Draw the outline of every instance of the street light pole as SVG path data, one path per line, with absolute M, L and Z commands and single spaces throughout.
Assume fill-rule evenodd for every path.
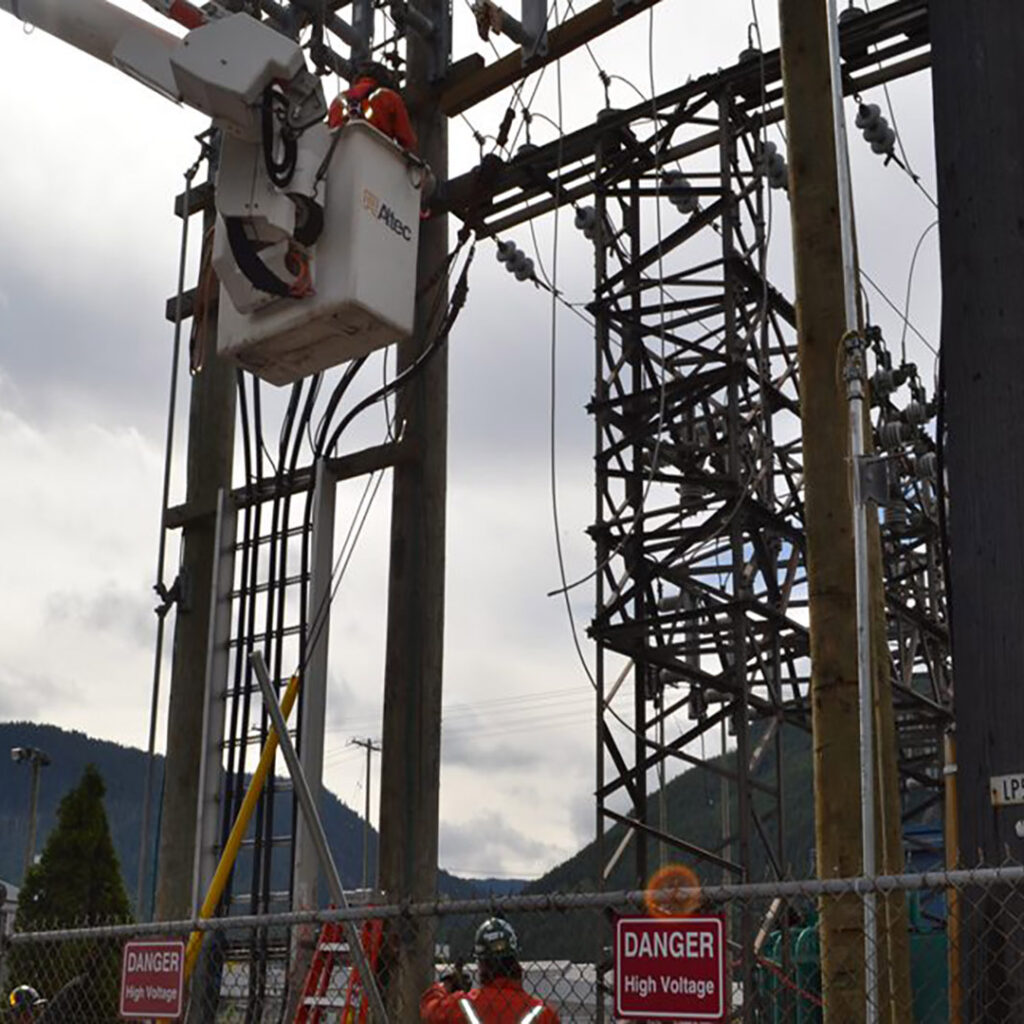
M 32 770 L 30 789 L 30 799 L 28 833 L 26 843 L 23 876 L 23 883 L 34 860 L 40 769 L 51 764 L 49 756 L 39 748 L 21 747 L 12 747 L 11 752 L 11 758 L 16 763 L 29 763 Z

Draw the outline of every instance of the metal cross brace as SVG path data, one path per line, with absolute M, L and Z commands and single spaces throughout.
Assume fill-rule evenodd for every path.
M 329 849 L 325 831 L 275 693 L 261 652 L 255 650 L 250 659 L 261 690 L 265 706 L 278 737 L 278 741 L 291 775 L 295 792 L 307 821 L 311 836 L 325 873 L 329 892 L 335 903 L 346 910 L 349 906 L 337 866 Z M 371 1013 L 371 1019 L 378 1024 L 388 1024 L 388 1019 L 374 975 L 370 969 L 355 923 L 347 919 L 343 924 L 351 955 L 359 974 Z

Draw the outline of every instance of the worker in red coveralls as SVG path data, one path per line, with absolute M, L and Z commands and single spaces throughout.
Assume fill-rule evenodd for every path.
M 560 1024 L 557 1014 L 542 1001 L 528 994 L 522 987 L 522 971 L 518 958 L 518 940 L 510 924 L 501 918 L 490 918 L 482 923 L 475 934 L 474 951 L 478 966 L 480 985 L 468 991 L 461 970 L 448 971 L 440 981 L 426 990 L 420 1001 L 420 1019 L 427 1024 Z
M 353 82 L 350 87 L 333 101 L 328 111 L 328 124 L 331 129 L 336 129 L 346 122 L 354 112 L 358 112 L 367 122 L 410 152 L 417 152 L 417 141 L 405 104 L 395 86 L 394 78 L 389 70 L 378 62 L 364 61 L 358 65 Z

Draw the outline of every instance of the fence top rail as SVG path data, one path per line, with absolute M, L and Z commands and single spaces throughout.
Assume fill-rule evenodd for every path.
M 0 940 L 5 945 L 158 935 L 164 937 L 188 936 L 193 931 L 229 931 L 263 927 L 285 927 L 352 920 L 408 918 L 515 912 L 571 911 L 585 909 L 643 909 L 649 896 L 656 897 L 660 894 L 643 889 L 598 893 L 561 893 L 499 896 L 473 899 L 450 899 L 321 909 L 272 914 L 92 926 L 14 933 Z M 711 903 L 767 898 L 812 897 L 969 887 L 1024 883 L 1024 865 L 1006 866 L 853 878 L 782 880 L 758 883 L 708 885 L 694 888 L 680 887 L 673 892 L 683 899 L 694 896 Z

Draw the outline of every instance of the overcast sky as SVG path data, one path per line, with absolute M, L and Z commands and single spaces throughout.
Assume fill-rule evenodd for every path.
M 5 483 L 0 511 L 0 717 L 42 720 L 139 747 L 146 744 L 155 626 L 152 610 L 172 333 L 162 308 L 175 287 L 180 225 L 170 211 L 205 122 L 82 54 L 0 14 L 0 472 Z M 544 595 L 558 584 L 549 482 L 552 321 L 548 294 L 507 276 L 484 243 L 477 257 L 467 306 L 451 339 L 448 579 L 441 848 L 442 865 L 458 873 L 536 876 L 593 838 L 594 697 L 574 651 L 563 604 Z M 610 101 L 624 107 L 684 81 L 733 62 L 748 40 L 749 0 L 724 0 L 711 6 L 666 0 L 650 16 L 642 15 L 546 74 L 533 103 L 533 139 L 542 142 L 590 121 L 605 102 L 595 63 L 613 74 Z M 348 804 L 362 808 L 363 759 L 349 738 L 380 735 L 389 496 L 384 485 L 333 609 L 326 782 Z M 559 511 L 569 579 L 586 575 L 593 557 L 584 529 L 592 519 L 592 427 L 583 408 L 592 386 L 592 341 L 586 325 L 561 308 L 556 319 L 557 470 Z M 911 254 L 935 211 L 904 174 L 881 163 L 855 133 L 851 142 L 862 266 L 902 307 Z M 929 79 L 924 73 L 890 87 L 903 143 L 926 186 L 935 194 Z M 910 318 L 930 342 L 938 341 L 937 231 L 920 248 Z M 559 222 L 558 282 L 571 301 L 587 300 L 591 284 L 591 252 L 572 227 L 571 212 Z M 452 173 L 470 169 L 478 155 L 469 127 L 494 135 L 508 99 L 500 97 L 452 122 Z M 770 268 L 776 283 L 791 295 L 788 208 L 777 196 Z M 464 5 L 456 5 L 455 57 L 483 48 Z M 537 245 L 549 273 L 554 266 L 552 219 L 536 224 Z M 895 341 L 900 320 L 870 292 L 873 317 Z M 762 2 L 759 12 L 767 49 L 777 44 L 775 5 Z M 577 589 L 573 602 L 581 631 L 592 614 L 592 591 Z M 380 441 L 384 423 L 379 416 L 354 433 L 352 445 Z M 180 500 L 185 421 L 179 418 L 173 503 Z M 907 349 L 932 373 L 929 353 L 912 334 Z M 138 15 L 157 19 L 140 0 L 120 0 Z M 359 487 L 342 489 L 342 510 L 353 506 Z

